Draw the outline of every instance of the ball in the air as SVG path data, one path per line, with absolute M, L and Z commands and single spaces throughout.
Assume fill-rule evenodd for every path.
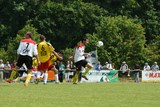
M 98 41 L 97 46 L 99 47 L 103 46 L 103 42 L 102 41 Z

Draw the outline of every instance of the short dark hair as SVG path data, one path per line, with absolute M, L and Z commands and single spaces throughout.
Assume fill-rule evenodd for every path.
M 32 37 L 32 33 L 31 32 L 27 32 L 26 35 L 28 35 L 31 39 Z
M 47 38 L 43 35 L 40 35 L 40 40 L 42 41 L 46 39 Z
M 82 41 L 82 42 L 87 40 L 84 36 L 81 41 Z

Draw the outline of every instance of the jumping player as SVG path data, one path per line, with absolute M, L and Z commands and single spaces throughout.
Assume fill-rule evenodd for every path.
M 78 77 L 81 71 L 82 67 L 86 68 L 85 69 L 85 71 L 82 75 L 82 77 L 86 79 L 87 81 L 88 79 L 86 76 L 86 75 L 92 67 L 85 59 L 85 56 L 89 55 L 87 54 L 89 53 L 84 53 L 85 49 L 85 47 L 88 43 L 88 40 L 85 38 L 84 38 L 80 41 L 82 42 L 77 44 L 79 45 L 77 45 L 74 57 L 74 60 L 76 68 L 76 72 L 73 79 L 73 84 L 77 84 Z

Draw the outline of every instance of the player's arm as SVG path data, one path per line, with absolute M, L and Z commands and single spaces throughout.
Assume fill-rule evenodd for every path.
M 49 43 L 47 43 L 49 47 L 51 52 L 60 60 L 63 60 L 63 57 L 61 56 L 56 52 L 55 53 L 55 48 Z
M 33 49 L 34 55 L 36 58 L 39 65 L 40 63 L 40 61 L 38 56 L 38 52 L 37 48 L 39 44 L 35 45 L 34 46 L 34 51 Z
M 63 60 L 63 57 L 58 54 L 57 52 L 53 51 L 52 52 L 59 60 Z

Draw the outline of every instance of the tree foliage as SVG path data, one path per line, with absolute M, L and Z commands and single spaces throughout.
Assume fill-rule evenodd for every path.
M 34 38 L 37 42 L 38 38 L 38 34 L 42 34 L 46 36 L 48 41 L 58 50 L 63 50 L 67 52 L 67 54 L 72 50 L 82 37 L 86 36 L 90 39 L 91 43 L 88 47 L 87 51 L 97 50 L 99 55 L 99 60 L 103 62 L 107 60 L 111 60 L 116 63 L 120 64 L 119 63 L 124 60 L 129 61 L 130 65 L 131 64 L 138 61 L 142 63 L 144 61 L 159 61 L 160 56 L 159 51 L 159 47 L 160 21 L 160 9 L 159 11 L 160 4 L 159 0 L 22 0 L 0 0 L 0 52 L 0 57 L 6 56 L 2 59 L 15 59 L 17 47 L 18 47 L 19 41 L 27 31 L 32 31 L 33 35 L 37 35 Z M 100 47 L 96 48 L 96 42 L 100 40 L 104 41 L 104 47 Z M 66 61 L 68 56 L 70 56 L 65 55 Z
M 126 17 L 120 16 L 116 16 L 118 17 L 104 17 L 97 28 L 97 35 L 99 39 L 100 37 L 102 41 L 103 39 L 104 45 L 105 43 L 104 48 L 99 54 L 103 54 L 98 56 L 104 60 L 111 60 L 120 64 L 123 61 L 129 61 L 130 64 L 132 64 L 136 62 L 142 62 L 144 59 L 144 52 L 145 46 L 144 48 L 145 43 L 144 28 L 139 24 L 135 24 L 133 20 Z

